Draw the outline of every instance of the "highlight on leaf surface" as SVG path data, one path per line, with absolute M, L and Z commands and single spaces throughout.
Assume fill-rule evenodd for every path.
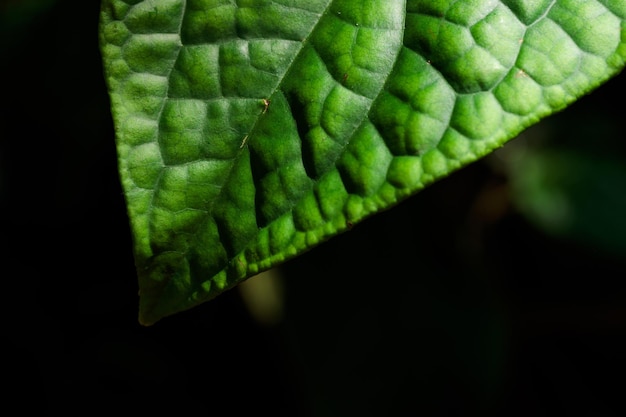
M 491 152 L 532 124 L 565 107 L 621 71 L 626 62 L 626 2 L 605 0 L 542 0 L 527 2 L 504 0 L 254 0 L 236 2 L 224 0 L 102 0 L 100 40 L 116 135 L 120 175 L 129 213 L 140 291 L 139 321 L 146 325 L 205 302 L 249 277 L 292 258 L 379 211 L 387 209 L 435 181 Z

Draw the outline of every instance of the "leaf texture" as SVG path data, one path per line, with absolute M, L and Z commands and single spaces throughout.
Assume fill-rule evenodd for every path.
M 292 258 L 379 211 L 387 209 L 439 179 L 485 155 L 542 118 L 563 108 L 621 71 L 626 62 L 626 2 L 617 0 L 216 0 L 102 0 L 100 41 L 115 127 L 120 173 L 132 230 L 140 291 L 139 321 L 147 325 L 208 300 L 249 277 Z

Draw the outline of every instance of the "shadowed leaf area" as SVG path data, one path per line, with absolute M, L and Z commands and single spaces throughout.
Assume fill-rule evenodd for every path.
M 146 325 L 209 300 L 247 278 L 294 257 L 383 210 L 388 209 L 437 180 L 486 155 L 543 118 L 562 109 L 620 72 L 626 62 L 626 3 L 595 0 L 518 1 L 346 0 L 254 0 L 243 2 L 202 0 L 102 1 L 100 41 L 116 134 L 119 168 L 131 224 L 140 291 L 139 321 Z

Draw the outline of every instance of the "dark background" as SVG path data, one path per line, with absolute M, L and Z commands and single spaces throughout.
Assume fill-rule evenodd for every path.
M 137 289 L 128 223 L 118 177 L 112 126 L 97 43 L 98 1 L 15 1 L 1 3 L 0 185 L 3 329 L 6 337 L 2 357 L 3 406 L 27 414 L 95 415 L 129 411 L 183 415 L 234 416 L 266 413 L 273 416 L 451 416 L 479 413 L 484 416 L 626 415 L 625 392 L 626 312 L 626 208 L 626 141 L 623 102 L 626 81 L 623 73 L 568 109 L 533 127 L 498 152 L 446 178 L 389 211 L 377 215 L 280 267 L 284 299 L 282 320 L 268 325 L 254 319 L 237 288 L 210 302 L 146 328 L 137 323 Z M 563 188 L 579 196 L 575 227 L 555 233 L 542 227 L 518 202 L 528 197 L 515 186 L 524 176 L 508 162 L 521 149 L 575 153 L 574 163 L 559 165 L 560 177 L 577 180 Z M 607 176 L 605 161 L 618 161 Z

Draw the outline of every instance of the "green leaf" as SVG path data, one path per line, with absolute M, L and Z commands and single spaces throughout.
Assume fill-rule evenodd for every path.
M 115 126 L 120 172 L 130 218 L 140 290 L 140 322 L 147 325 L 211 299 L 246 278 L 281 263 L 343 231 L 376 212 L 387 209 L 439 179 L 498 148 L 528 126 L 561 109 L 618 73 L 626 63 L 626 2 L 617 0 L 404 0 L 102 0 L 100 39 Z

